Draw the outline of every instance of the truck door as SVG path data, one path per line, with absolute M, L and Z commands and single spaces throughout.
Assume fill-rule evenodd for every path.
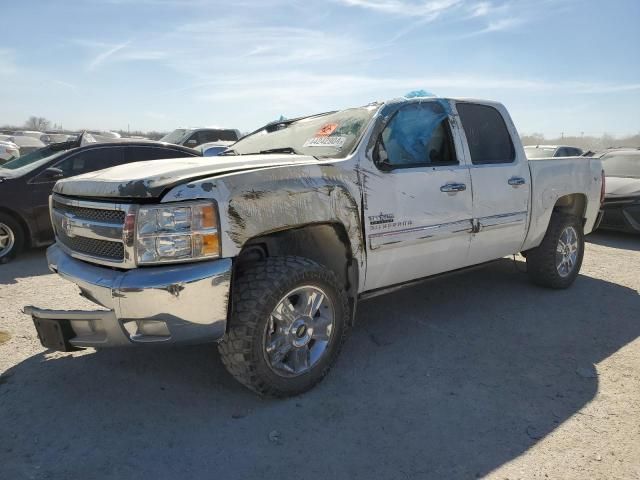
M 361 164 L 365 232 L 368 252 L 365 288 L 371 290 L 404 282 L 458 268 L 466 265 L 471 233 L 472 205 L 471 180 L 468 166 L 465 162 L 459 135 L 452 133 L 460 129 L 456 118 L 450 115 L 450 107 L 447 102 L 431 100 L 406 104 L 394 113 L 377 136 L 371 139 L 375 144 L 372 150 L 372 158 L 366 158 Z
M 469 256 L 470 264 L 476 264 L 519 252 L 524 240 L 528 223 L 530 195 L 530 173 L 527 161 L 519 142 L 517 133 L 504 108 L 458 101 L 456 106 L 466 139 L 466 153 L 471 164 L 471 178 L 473 186 L 473 217 L 476 224 L 472 237 Z

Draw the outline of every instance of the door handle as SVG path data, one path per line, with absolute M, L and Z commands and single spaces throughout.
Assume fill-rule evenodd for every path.
M 466 185 L 461 183 L 448 183 L 440 187 L 440 191 L 446 193 L 455 193 L 463 191 L 467 190 L 466 189 Z
M 523 185 L 526 183 L 525 179 L 521 177 L 513 176 L 515 177 L 511 177 L 508 181 L 508 184 L 515 187 Z

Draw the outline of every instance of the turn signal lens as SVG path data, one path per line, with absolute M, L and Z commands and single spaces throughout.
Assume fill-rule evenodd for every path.
M 195 221 L 199 223 L 199 227 L 204 229 L 211 228 L 215 228 L 217 225 L 216 211 L 213 205 L 204 205 L 194 210 L 197 210 L 193 213 L 200 217 Z
M 202 256 L 207 256 L 218 255 L 220 247 L 218 234 L 204 234 L 194 236 L 194 252 L 198 252 Z

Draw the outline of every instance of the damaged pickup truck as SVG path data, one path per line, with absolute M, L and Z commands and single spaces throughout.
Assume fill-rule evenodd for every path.
M 599 159 L 579 158 L 528 161 L 513 123 L 504 106 L 495 102 L 433 98 L 403 98 L 351 109 L 272 123 L 243 138 L 214 162 L 207 158 L 185 158 L 134 163 L 58 181 L 50 201 L 57 242 L 46 251 L 50 269 L 78 285 L 82 295 L 105 308 L 93 311 L 59 311 L 28 307 L 43 346 L 64 351 L 87 347 L 139 346 L 217 342 L 225 366 L 238 381 L 262 395 L 291 396 L 310 389 L 327 374 L 352 326 L 358 301 L 445 272 L 457 270 L 521 252 L 526 256 L 528 275 L 536 285 L 566 289 L 577 277 L 584 253 L 584 235 L 592 231 L 601 207 L 603 178 Z

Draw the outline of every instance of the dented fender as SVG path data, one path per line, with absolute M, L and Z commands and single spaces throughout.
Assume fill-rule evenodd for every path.
M 345 160 L 312 164 L 263 169 L 196 180 L 174 187 L 163 197 L 162 202 L 170 202 L 211 198 L 217 202 L 220 218 L 222 253 L 223 257 L 236 257 L 248 240 L 267 234 L 317 223 L 339 223 L 344 227 L 349 239 L 351 252 L 361 271 L 365 268 L 366 257 L 361 219 L 361 196 L 356 161 L 353 157 Z

